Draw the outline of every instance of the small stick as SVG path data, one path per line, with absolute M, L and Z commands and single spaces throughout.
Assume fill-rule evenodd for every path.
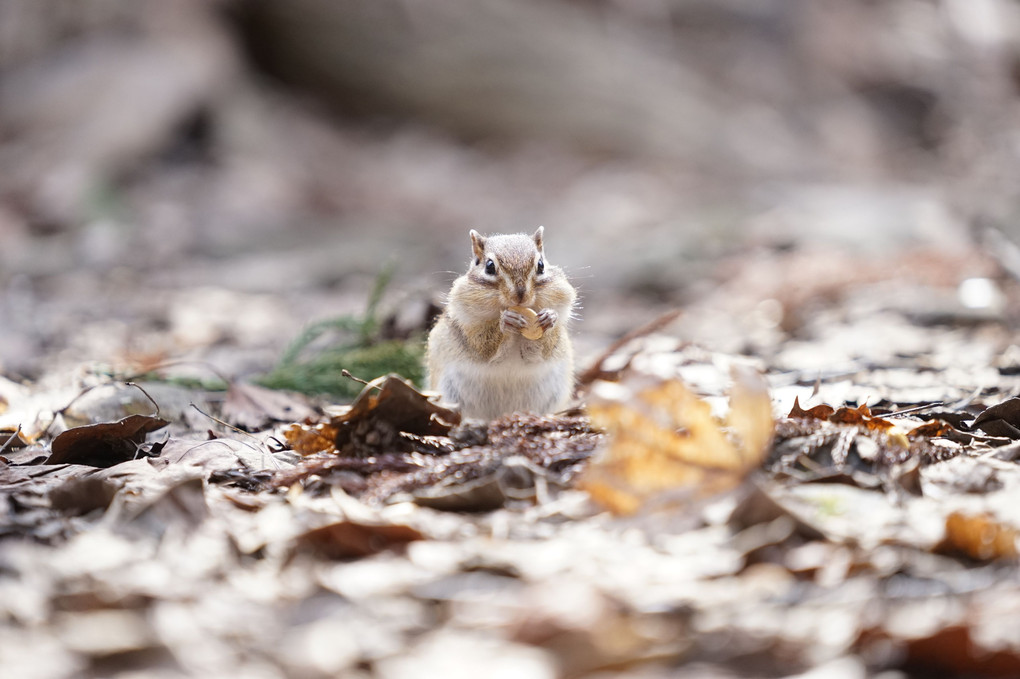
M 209 419 L 237 433 L 252 439 L 256 441 L 259 445 L 263 445 L 263 442 L 259 440 L 256 436 L 209 414 L 201 409 L 196 403 L 190 402 L 190 407 Z M 238 441 L 242 444 L 264 455 L 266 451 L 255 447 L 243 441 Z M 270 451 L 269 459 L 273 462 L 274 466 L 279 469 L 280 465 L 272 456 Z M 211 441 L 206 441 L 205 444 Z
M 155 407 L 156 411 L 152 417 L 158 418 L 160 413 L 160 408 L 158 404 L 150 394 L 143 388 L 138 384 L 134 382 L 129 381 L 124 383 L 127 385 L 136 388 L 143 393 L 143 394 Z
M 342 376 L 348 378 L 365 386 L 373 386 L 370 382 L 355 376 L 346 369 L 342 369 L 341 372 Z M 374 387 L 380 390 L 382 389 L 377 385 Z
M 193 402 L 189 402 L 190 407 L 191 407 L 202 415 L 222 426 L 242 435 L 258 440 L 254 435 L 211 415 L 203 410 L 196 404 Z
M 887 413 L 880 416 L 885 418 L 902 416 L 911 413 L 918 412 L 944 405 L 944 402 L 940 401 L 936 401 L 931 403 L 912 407 Z
M 16 430 L 5 442 L 3 446 L 0 446 L 0 455 L 7 451 L 8 448 L 13 446 L 13 442 L 17 439 L 21 440 L 20 439 L 20 435 L 22 428 L 19 423 Z

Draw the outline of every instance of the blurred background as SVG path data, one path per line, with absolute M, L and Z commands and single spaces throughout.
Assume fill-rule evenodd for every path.
M 804 317 L 854 282 L 918 281 L 951 292 L 973 277 L 1010 277 L 1020 221 L 1020 3 L 1003 0 L 432 0 L 0 0 L 0 373 L 34 380 L 86 361 L 139 370 L 177 359 L 202 359 L 231 377 L 267 372 L 307 323 L 362 311 L 382 271 L 393 277 L 380 307 L 403 337 L 425 325 L 428 305 L 468 262 L 468 232 L 530 231 L 545 224 L 549 259 L 567 269 L 584 296 L 577 333 L 582 358 L 670 305 L 689 310 L 681 332 L 724 350 L 752 352 L 804 332 Z

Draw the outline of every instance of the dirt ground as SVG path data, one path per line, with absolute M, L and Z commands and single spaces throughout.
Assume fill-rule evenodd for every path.
M 0 674 L 12 677 L 474 677 L 899 677 L 1020 675 L 1017 497 L 1020 487 L 1020 157 L 1020 9 L 1005 0 L 536 2 L 253 0 L 0 0 Z M 470 256 L 468 232 L 528 232 L 545 225 L 547 258 L 565 269 L 582 296 L 573 327 L 581 389 L 569 412 L 467 424 L 398 380 L 361 391 L 340 369 L 369 381 L 393 370 L 412 378 L 430 316 Z

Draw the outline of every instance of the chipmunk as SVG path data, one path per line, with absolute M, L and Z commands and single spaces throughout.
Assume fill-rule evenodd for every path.
M 549 413 L 564 407 L 573 390 L 573 350 L 567 327 L 577 295 L 561 268 L 546 263 L 543 246 L 544 226 L 531 236 L 520 234 L 483 236 L 473 229 L 470 233 L 473 257 L 467 273 L 456 279 L 450 291 L 446 307 L 428 337 L 427 364 L 429 386 L 448 400 L 459 403 L 465 418 L 492 419 L 511 412 Z

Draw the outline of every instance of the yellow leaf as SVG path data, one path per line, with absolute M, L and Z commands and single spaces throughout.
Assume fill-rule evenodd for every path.
M 735 372 L 728 417 L 724 423 L 712 417 L 710 405 L 695 395 L 678 379 L 667 379 L 633 371 L 619 383 L 597 382 L 593 385 L 588 409 L 593 425 L 606 431 L 608 442 L 600 457 L 593 462 L 582 477 L 580 485 L 598 502 L 617 514 L 632 514 L 653 504 L 682 502 L 724 491 L 738 485 L 749 472 L 760 464 L 769 446 L 773 430 L 771 403 L 764 381 L 756 372 Z

